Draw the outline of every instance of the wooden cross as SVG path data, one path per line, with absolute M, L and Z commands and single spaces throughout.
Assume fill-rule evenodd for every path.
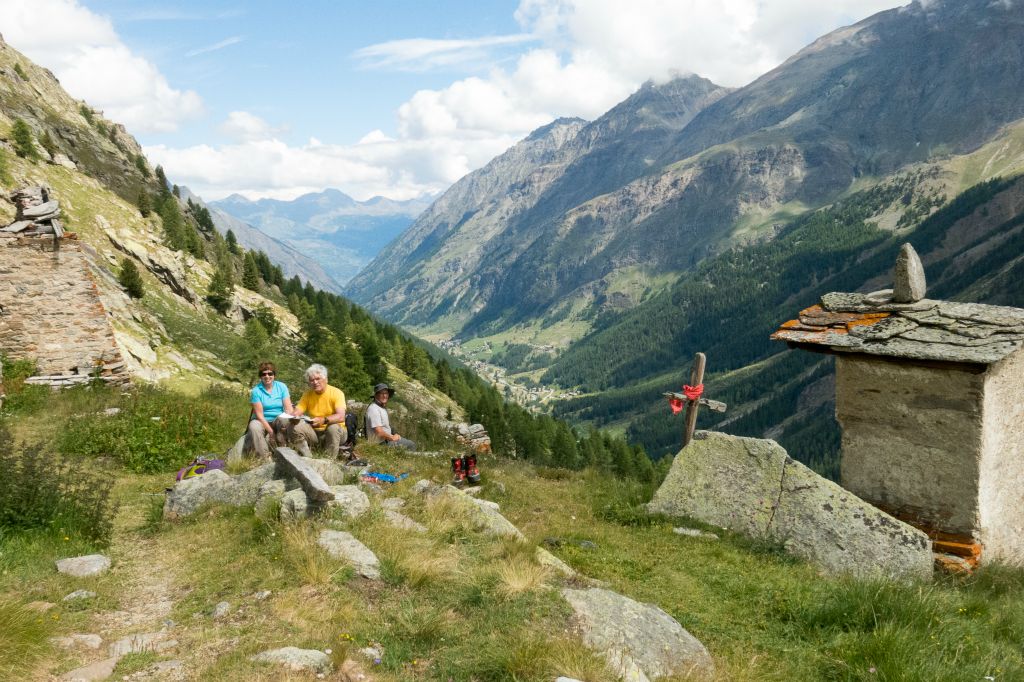
M 686 406 L 685 423 L 685 429 L 683 435 L 683 448 L 687 446 L 692 439 L 696 424 L 697 414 L 699 406 L 703 405 L 716 412 L 725 412 L 727 408 L 725 403 L 709 399 L 702 395 L 696 400 L 689 399 L 684 393 L 667 392 L 662 395 L 670 398 L 684 401 Z M 706 356 L 698 351 L 694 356 L 689 385 L 695 387 L 702 384 L 706 362 Z

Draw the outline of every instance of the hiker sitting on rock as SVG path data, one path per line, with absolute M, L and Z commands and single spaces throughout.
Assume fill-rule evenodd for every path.
M 345 425 L 346 399 L 341 390 L 327 383 L 328 371 L 323 365 L 313 364 L 306 370 L 305 375 L 309 387 L 302 395 L 290 420 L 287 440 L 301 455 L 310 456 L 310 446 L 321 446 L 328 457 L 337 458 L 340 444 L 348 440 Z M 309 420 L 300 419 L 304 414 Z
M 416 450 L 416 444 L 412 441 L 392 432 L 386 405 L 390 397 L 394 394 L 394 390 L 385 383 L 379 383 L 374 388 L 374 396 L 373 401 L 366 411 L 365 418 L 366 429 L 368 442 L 372 444 L 382 443 L 390 447 L 400 447 L 410 450 Z
M 288 425 L 288 417 L 294 409 L 290 397 L 289 390 L 285 384 L 276 380 L 276 366 L 270 362 L 263 362 L 258 367 L 259 383 L 250 391 L 251 413 L 246 435 L 243 452 L 250 453 L 254 452 L 259 458 L 269 458 L 271 445 L 283 446 L 286 442 L 285 435 Z

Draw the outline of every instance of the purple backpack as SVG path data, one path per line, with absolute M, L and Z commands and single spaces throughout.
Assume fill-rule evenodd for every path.
M 176 481 L 180 481 L 186 479 L 195 477 L 214 469 L 223 469 L 226 462 L 222 459 L 208 459 L 200 455 L 191 463 L 178 471 L 176 477 Z

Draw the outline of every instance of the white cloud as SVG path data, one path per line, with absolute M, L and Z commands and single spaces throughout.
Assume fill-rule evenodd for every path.
M 154 162 L 162 165 L 175 184 L 185 185 L 205 199 L 212 200 L 237 192 L 254 199 L 264 197 L 291 199 L 305 193 L 335 187 L 360 200 L 381 195 L 396 199 L 406 199 L 441 191 L 473 169 L 482 165 L 513 143 L 516 137 L 498 135 L 454 137 L 435 135 L 419 139 L 389 137 L 379 130 L 371 132 L 355 145 L 326 144 L 312 137 L 306 145 L 291 146 L 277 138 L 275 128 L 248 112 L 233 112 L 221 129 L 234 129 L 237 142 L 221 146 L 201 145 L 178 149 L 163 145 L 145 146 L 145 153 Z
M 0 23 L 5 40 L 35 62 L 45 65 L 53 71 L 70 94 L 103 111 L 108 118 L 124 124 L 132 132 L 163 132 L 176 130 L 180 123 L 202 113 L 203 105 L 200 97 L 195 91 L 174 89 L 151 62 L 131 52 L 121 41 L 109 20 L 92 12 L 74 0 L 1 0 L 0 5 Z

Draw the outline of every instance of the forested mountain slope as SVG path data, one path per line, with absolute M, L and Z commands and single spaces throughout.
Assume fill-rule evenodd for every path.
M 601 130 L 630 138 L 629 154 L 607 138 L 601 146 L 611 154 L 584 154 L 561 171 L 548 164 L 537 171 L 558 174 L 535 197 L 536 183 L 519 186 L 510 177 L 504 199 L 523 209 L 488 214 L 486 231 L 469 232 L 500 196 L 477 204 L 461 202 L 441 229 L 427 229 L 431 210 L 394 247 L 386 262 L 377 262 L 349 287 L 356 300 L 369 302 L 390 318 L 423 327 L 442 319 L 436 329 L 464 338 L 573 320 L 589 325 L 601 314 L 632 307 L 711 254 L 770 237 L 795 216 L 830 203 L 855 187 L 872 184 L 912 163 L 970 153 L 993 138 L 1003 126 L 1024 116 L 1024 8 L 1019 3 L 927 2 L 887 11 L 825 36 L 752 84 L 729 93 L 695 77 L 644 89 L 605 116 L 627 121 Z M 597 121 L 558 145 L 562 156 L 581 146 Z M 460 187 L 458 183 L 437 205 L 450 205 Z M 660 106 L 657 126 L 651 126 L 647 112 Z M 529 202 L 518 199 L 525 186 Z M 670 107 L 682 114 L 671 119 Z

